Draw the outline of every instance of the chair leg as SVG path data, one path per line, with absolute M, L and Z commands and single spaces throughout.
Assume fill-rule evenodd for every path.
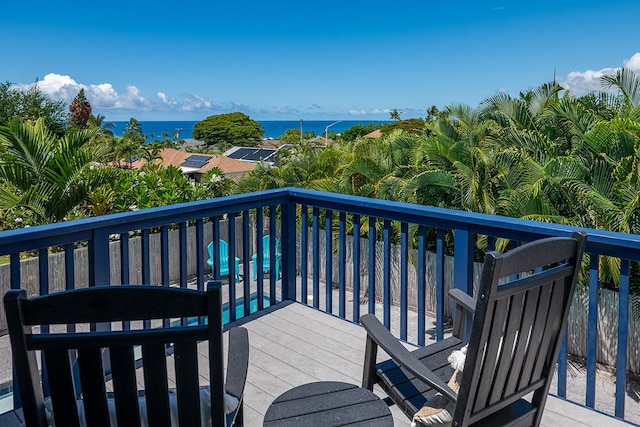
M 362 387 L 369 390 L 373 390 L 373 387 L 376 382 L 376 373 L 375 369 L 377 353 L 377 345 L 371 337 L 367 336 L 365 351 L 364 365 L 363 372 Z
M 237 410 L 238 412 L 236 416 L 236 420 L 235 421 L 234 426 L 241 427 L 244 425 L 243 414 L 243 401 L 241 401 Z

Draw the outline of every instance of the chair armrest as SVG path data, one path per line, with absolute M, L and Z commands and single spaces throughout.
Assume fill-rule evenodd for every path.
M 247 375 L 249 360 L 249 346 L 248 333 L 246 329 L 242 327 L 235 327 L 229 330 L 228 358 L 227 359 L 227 369 L 225 385 L 225 391 L 242 401 Z
M 400 366 L 406 369 L 422 381 L 441 393 L 453 402 L 457 401 L 457 394 L 441 379 L 436 374 L 430 370 L 395 338 L 373 314 L 366 314 L 360 318 L 360 322 L 367 332 L 368 336 L 381 348 Z
M 449 290 L 449 295 L 456 303 L 461 305 L 462 307 L 473 315 L 475 312 L 476 304 L 476 300 L 461 290 L 453 288 Z

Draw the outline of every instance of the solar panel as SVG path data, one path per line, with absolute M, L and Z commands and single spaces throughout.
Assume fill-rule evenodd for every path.
M 275 151 L 276 150 L 270 149 L 259 149 L 255 150 L 244 158 L 246 160 L 255 161 L 264 160 L 271 156 Z
M 185 159 L 185 161 L 179 166 L 199 169 L 200 168 L 207 164 L 207 163 L 213 156 L 199 155 L 191 155 Z
M 256 150 L 252 148 L 240 148 L 238 149 L 232 153 L 228 154 L 228 156 L 227 157 L 235 159 L 242 159 L 249 154 L 253 153 Z
M 228 153 L 227 157 L 239 160 L 255 161 L 266 160 L 274 154 L 278 150 L 272 149 L 244 148 L 240 148 L 229 154 Z

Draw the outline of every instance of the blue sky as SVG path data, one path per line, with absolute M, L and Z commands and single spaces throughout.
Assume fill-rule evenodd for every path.
M 500 90 L 514 95 L 556 78 L 577 95 L 600 89 L 599 77 L 625 65 L 640 72 L 640 38 L 637 31 L 640 12 L 640 1 L 541 0 L 531 1 L 393 1 L 327 0 L 322 2 L 234 0 L 220 1 L 124 1 L 94 2 L 35 0 L 26 3 L 14 1 L 1 5 L 0 38 L 3 42 L 0 78 L 24 89 L 38 79 L 40 89 L 52 97 L 69 102 L 83 86 L 95 113 L 104 114 L 108 120 L 200 120 L 213 114 L 242 110 L 256 120 L 336 119 L 345 120 L 388 120 L 390 108 L 402 111 L 402 117 L 424 117 L 429 106 L 444 107 L 454 102 L 473 105 Z

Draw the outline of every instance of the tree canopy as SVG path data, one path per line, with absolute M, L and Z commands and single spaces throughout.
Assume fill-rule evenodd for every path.
M 221 146 L 234 145 L 256 146 L 260 143 L 260 139 L 264 135 L 264 131 L 259 123 L 248 116 L 240 112 L 224 114 L 210 116 L 194 125 L 193 134 L 194 138 L 204 142 L 208 145 L 217 145 Z
M 33 123 L 39 118 L 43 118 L 45 125 L 58 136 L 62 136 L 65 132 L 67 121 L 67 115 L 65 103 L 62 101 L 54 101 L 50 99 L 38 89 L 37 83 L 25 92 L 12 87 L 10 82 L 0 83 L 0 126 L 6 126 L 11 122 L 15 120 L 20 121 L 28 121 Z
M 70 126 L 74 127 L 85 128 L 90 118 L 91 118 L 92 108 L 84 93 L 84 89 L 82 87 L 72 102 L 69 107 L 70 114 L 69 121 Z

